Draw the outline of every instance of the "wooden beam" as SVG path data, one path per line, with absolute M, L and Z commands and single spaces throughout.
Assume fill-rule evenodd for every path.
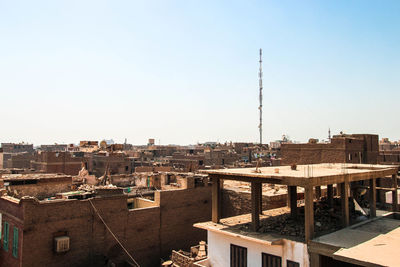
M 370 214 L 370 218 L 376 217 L 376 179 L 370 179 L 369 182 L 370 189 L 369 190 L 369 198 Z
M 392 211 L 397 212 L 398 210 L 398 198 L 397 194 L 398 180 L 397 174 L 393 174 L 392 177 L 392 186 L 394 190 L 392 192 Z
M 293 218 L 297 218 L 297 187 L 295 186 L 288 186 L 288 205 L 290 208 L 291 217 Z
M 260 191 L 261 183 L 257 182 L 251 182 L 251 196 L 252 216 L 252 230 L 254 231 L 258 231 L 260 223 L 260 216 L 259 218 L 260 212 L 260 200 L 261 194 L 260 196 L 261 189 Z
M 214 176 L 212 178 L 212 221 L 215 223 L 219 223 L 219 221 L 221 217 L 221 211 L 220 202 L 221 195 L 220 184 L 220 180 L 218 177 Z
M 305 197 L 305 240 L 307 244 L 309 242 L 308 241 L 312 240 L 314 236 L 314 209 L 313 198 L 314 200 L 313 191 L 313 187 L 311 186 L 307 186 L 304 193 Z
M 333 206 L 333 185 L 331 184 L 327 186 L 327 199 L 328 205 L 331 209 Z
M 315 189 L 316 199 L 319 200 L 321 198 L 322 194 L 321 190 L 321 186 L 316 186 Z
M 340 195 L 341 201 L 342 219 L 342 223 L 344 227 L 350 226 L 349 225 L 349 183 L 347 182 L 345 182 L 340 184 Z

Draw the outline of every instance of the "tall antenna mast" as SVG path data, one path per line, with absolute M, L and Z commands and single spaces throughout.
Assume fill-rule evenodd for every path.
M 259 124 L 260 142 L 260 146 L 262 146 L 262 91 L 263 87 L 262 80 L 262 50 L 260 47 L 260 56 L 259 63 L 260 63 L 259 70 L 259 112 L 260 120 Z
M 329 127 L 328 132 L 328 140 L 331 141 L 331 131 Z

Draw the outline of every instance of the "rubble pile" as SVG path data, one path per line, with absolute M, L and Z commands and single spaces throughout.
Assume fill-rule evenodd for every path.
M 264 233 L 277 233 L 286 236 L 294 236 L 304 238 L 305 236 L 304 221 L 304 206 L 298 207 L 298 217 L 293 219 L 289 213 L 277 210 L 274 214 L 269 214 L 269 217 L 261 220 L 259 232 Z M 318 235 L 323 235 L 341 229 L 342 225 L 340 213 L 340 204 L 337 198 L 333 206 L 335 207 L 331 208 L 323 201 L 314 204 L 314 213 L 315 233 Z M 354 210 L 354 205 L 350 204 L 350 217 L 351 221 L 354 221 L 361 216 L 358 212 Z M 241 230 L 247 230 L 251 229 L 250 224 L 241 225 Z

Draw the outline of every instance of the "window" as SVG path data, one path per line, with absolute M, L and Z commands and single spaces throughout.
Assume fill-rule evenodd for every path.
M 14 227 L 13 230 L 13 243 L 12 250 L 12 254 L 16 259 L 18 256 L 18 228 Z
M 282 262 L 281 257 L 269 254 L 263 253 L 262 254 L 262 267 L 280 267 L 282 266 Z
M 4 236 L 3 247 L 5 251 L 8 251 L 8 247 L 9 235 L 9 224 L 6 222 L 4 222 Z
M 287 267 L 300 267 L 300 264 L 298 262 L 294 262 L 294 261 L 287 260 Z
M 247 248 L 231 244 L 230 251 L 230 255 L 231 257 L 230 262 L 230 266 L 233 267 L 247 267 Z

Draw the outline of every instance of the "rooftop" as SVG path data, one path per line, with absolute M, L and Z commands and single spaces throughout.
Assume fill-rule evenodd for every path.
M 219 223 L 209 222 L 199 223 L 194 226 L 199 228 L 226 234 L 238 234 L 267 242 L 278 242 L 279 240 L 286 239 L 305 243 L 304 206 L 300 206 L 298 211 L 299 215 L 295 218 L 291 218 L 290 207 L 285 207 L 263 211 L 260 215 L 260 227 L 257 231 L 253 231 L 251 227 L 252 218 L 250 214 L 241 215 L 227 218 L 220 219 Z M 337 205 L 331 208 L 326 201 L 322 201 L 314 203 L 315 225 L 315 236 L 321 236 L 336 231 L 342 228 L 341 218 L 337 214 L 341 207 Z M 358 223 L 362 214 L 354 211 L 351 215 L 351 223 Z M 335 200 L 340 201 L 337 197 Z M 365 219 L 366 217 L 361 218 Z
M 330 251 L 334 259 L 364 266 L 400 266 L 400 259 L 397 254 L 400 243 L 400 225 L 399 214 L 394 213 L 390 213 L 383 216 L 357 224 L 335 232 L 316 238 L 310 242 L 310 250 L 314 252 L 320 252 L 321 250 Z
M 248 181 L 247 182 L 255 181 L 269 183 L 301 186 L 312 185 L 323 185 L 344 182 L 346 176 L 351 181 L 355 181 L 374 178 L 378 178 L 388 176 L 397 173 L 397 167 L 390 165 L 353 164 L 331 163 L 321 163 L 323 164 L 301 165 L 297 165 L 295 171 L 289 166 L 278 166 L 254 168 L 223 169 L 213 170 L 206 170 L 200 171 L 208 174 L 212 177 L 214 176 L 222 179 Z
M 70 177 L 72 176 L 58 173 L 48 173 L 44 174 L 38 173 L 34 173 L 36 174 L 4 174 L 0 176 L 0 180 L 8 181 L 15 180 L 33 180 L 48 179 L 67 178 L 72 178 Z

